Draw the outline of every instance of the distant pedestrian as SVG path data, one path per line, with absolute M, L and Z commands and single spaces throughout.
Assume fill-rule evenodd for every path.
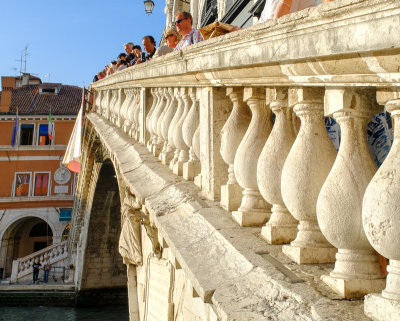
M 48 283 L 48 279 L 49 273 L 51 269 L 51 265 L 49 261 L 48 257 L 43 258 L 45 259 L 44 264 L 43 271 L 44 269 L 44 275 L 43 279 L 44 283 Z
M 33 268 L 33 282 L 34 284 L 38 282 L 39 271 L 41 266 L 41 263 L 39 263 L 39 259 L 37 257 L 34 261 Z

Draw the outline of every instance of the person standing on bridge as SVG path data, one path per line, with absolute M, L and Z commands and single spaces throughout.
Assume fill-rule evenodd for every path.
M 44 283 L 48 283 L 48 281 L 49 273 L 51 269 L 51 265 L 47 256 L 46 258 L 45 256 L 44 261 L 44 266 L 43 268 L 44 272 L 43 281 Z
M 37 257 L 34 261 L 33 268 L 33 284 L 37 283 L 38 281 L 39 272 L 41 264 L 42 263 L 40 263 L 38 258 Z

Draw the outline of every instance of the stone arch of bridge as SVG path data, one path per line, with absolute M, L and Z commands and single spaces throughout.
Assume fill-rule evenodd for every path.
M 126 274 L 126 269 L 120 256 L 118 250 L 119 238 L 121 230 L 121 211 L 120 190 L 118 182 L 116 170 L 110 159 L 97 158 L 96 162 L 102 164 L 97 167 L 98 171 L 97 181 L 95 186 L 93 195 L 88 195 L 88 201 L 91 205 L 89 211 L 86 229 L 82 230 L 81 233 L 86 232 L 86 240 L 84 248 L 84 254 L 83 265 L 81 269 L 81 278 L 78 282 L 81 290 L 88 290 L 110 288 L 126 288 L 127 279 Z

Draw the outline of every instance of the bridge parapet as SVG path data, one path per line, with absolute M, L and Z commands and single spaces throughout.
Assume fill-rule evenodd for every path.
M 400 204 L 398 189 L 400 182 L 396 169 L 400 159 L 397 150 L 399 136 L 397 120 L 400 108 L 400 3 L 393 1 L 336 1 L 335 2 L 299 12 L 283 18 L 203 42 L 114 74 L 91 85 L 96 97 L 93 111 L 142 145 L 175 174 L 199 187 L 202 197 L 220 204 L 240 226 L 261 226 L 261 236 L 271 245 L 283 244 L 282 252 L 298 265 L 336 263 L 332 272 L 322 277 L 323 282 L 344 299 L 358 298 L 370 293 L 383 293 L 366 296 L 365 313 L 378 320 L 394 320 L 393 316 L 400 313 L 400 247 L 398 235 L 400 228 L 398 208 Z M 395 123 L 394 141 L 391 150 L 379 170 L 370 152 L 367 135 L 371 118 L 385 111 L 390 113 Z M 382 272 L 383 267 L 375 250 L 390 260 L 387 279 Z M 327 117 L 335 120 L 341 133 L 326 131 Z M 136 192 L 140 201 L 147 206 L 152 202 Z M 96 117 L 89 118 L 93 124 L 104 124 Z M 390 145 L 390 128 L 384 142 Z

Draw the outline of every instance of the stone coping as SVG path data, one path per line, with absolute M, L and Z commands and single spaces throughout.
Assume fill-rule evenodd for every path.
M 60 285 L 52 284 L 19 284 L 16 284 L 12 285 L 0 285 L 0 291 L 27 292 L 34 292 L 41 291 L 45 292 L 50 291 L 48 292 L 61 291 L 76 291 L 76 287 L 75 285 L 67 284 L 58 284 Z
M 400 2 L 393 0 L 335 0 L 335 1 L 285 16 L 275 21 L 270 21 L 192 45 L 178 52 L 174 52 L 145 63 L 126 69 L 90 85 L 97 90 L 138 86 L 150 87 L 183 86 L 213 86 L 262 85 L 267 86 L 292 85 L 337 86 L 399 86 L 400 74 L 398 67 L 400 56 Z
M 281 251 L 281 246 L 269 245 L 260 238 L 260 228 L 242 228 L 232 221 L 230 213 L 219 207 L 218 203 L 205 200 L 199 197 L 200 190 L 193 184 L 173 174 L 141 145 L 137 143 L 120 129 L 95 113 L 90 113 L 87 118 L 108 153 L 117 171 L 138 199 L 145 204 L 150 213 L 151 220 L 157 227 L 163 243 L 168 244 L 169 259 L 173 262 L 177 261 L 189 279 L 195 291 L 205 302 L 213 303 L 221 320 L 265 320 L 267 316 L 272 320 L 369 320 L 363 313 L 363 300 L 351 301 L 342 300 L 320 281 L 320 275 L 329 273 L 333 268 L 333 264 L 307 265 L 301 266 L 291 262 Z

